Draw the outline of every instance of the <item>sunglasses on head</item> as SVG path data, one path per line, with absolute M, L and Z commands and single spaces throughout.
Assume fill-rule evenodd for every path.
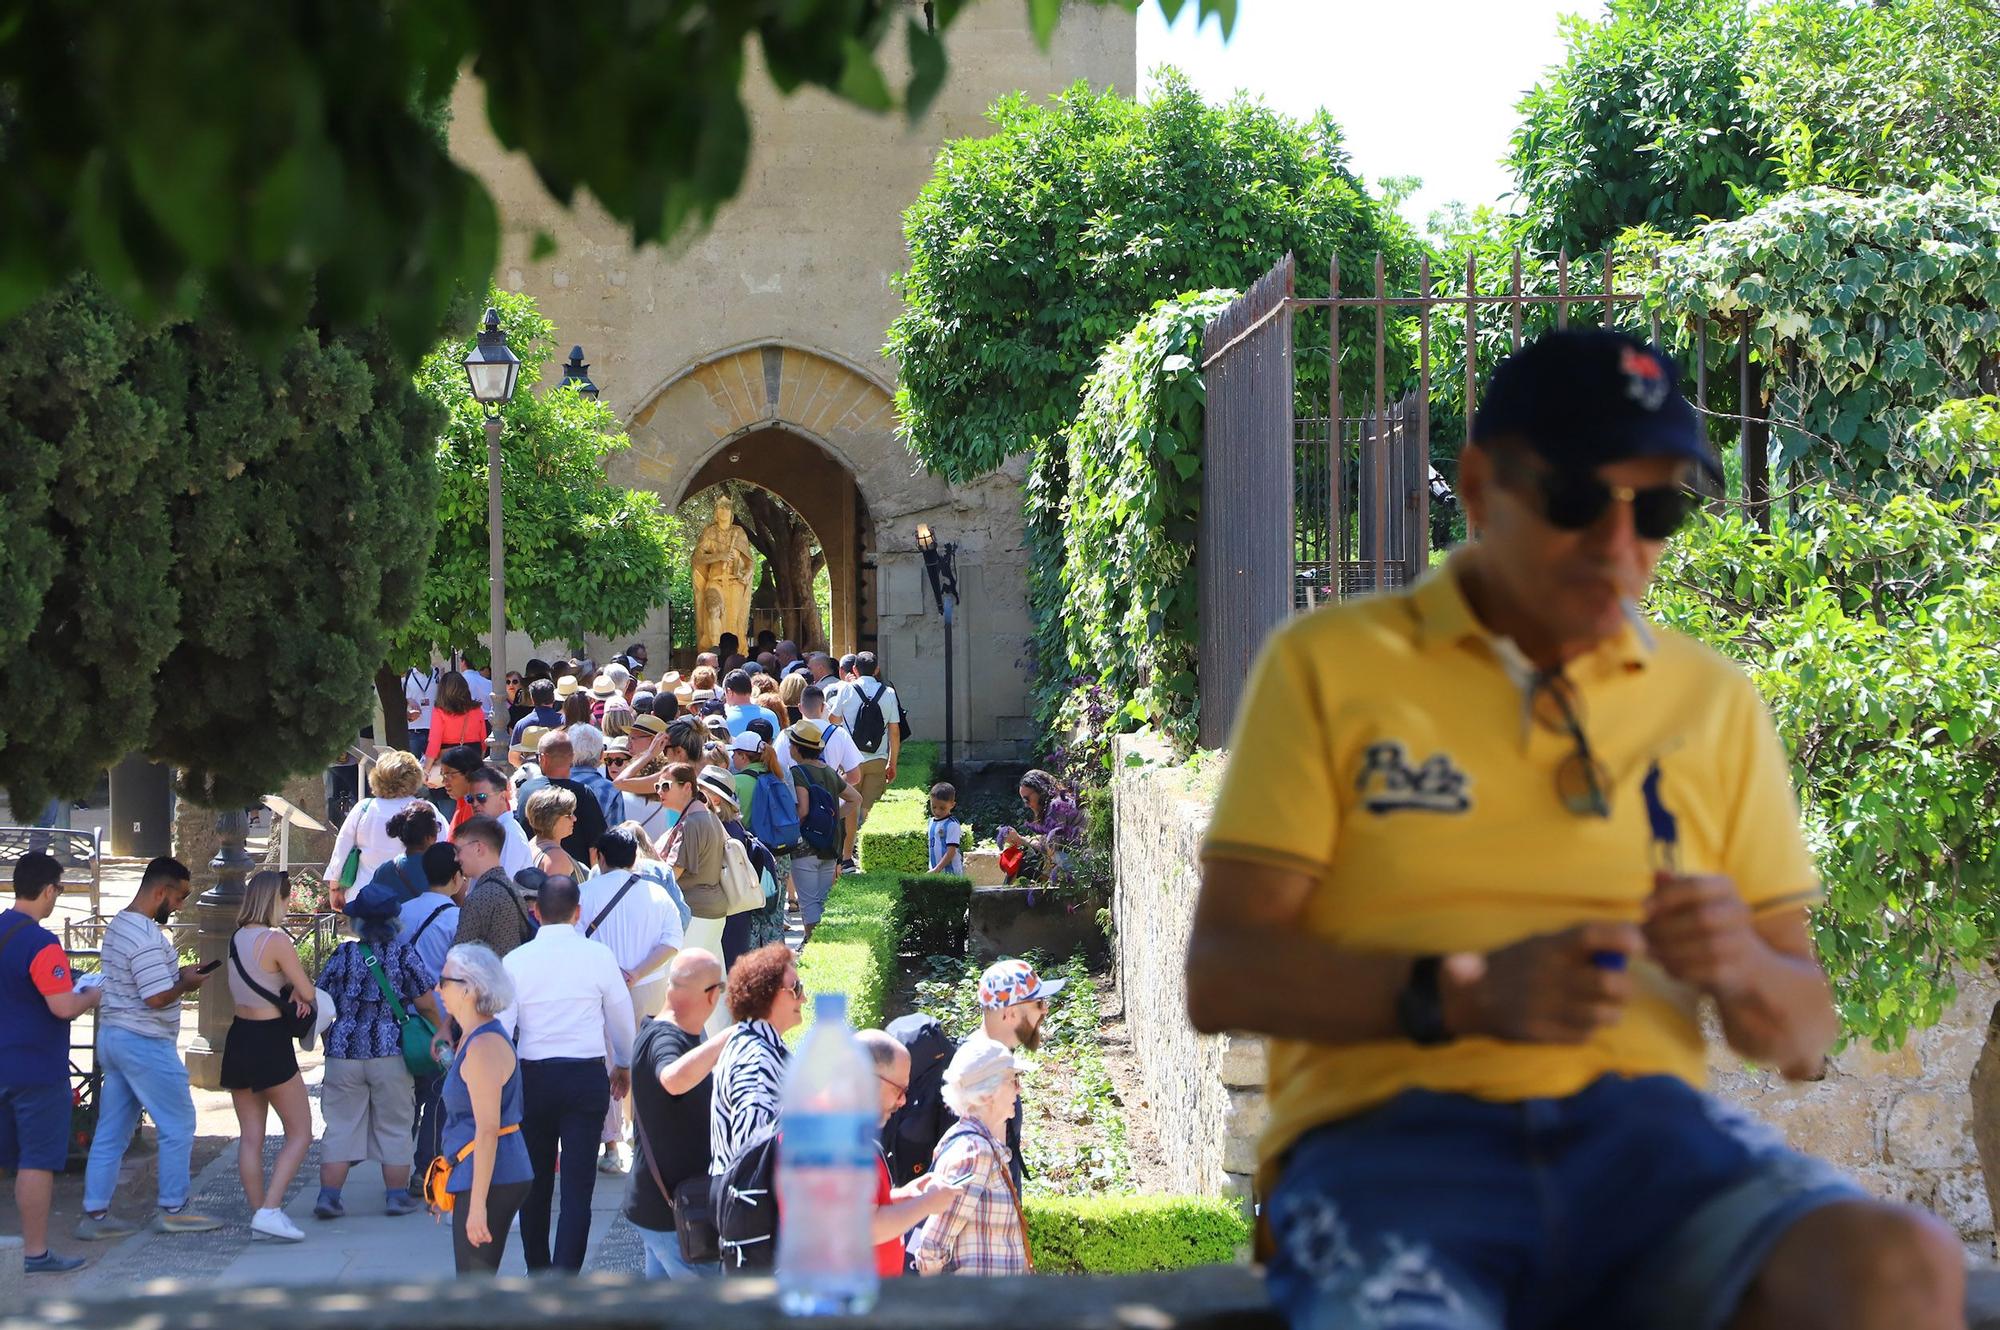
M 1614 501 L 1631 505 L 1635 533 L 1643 539 L 1658 541 L 1671 537 L 1685 522 L 1696 502 L 1696 496 L 1682 483 L 1635 489 L 1607 484 L 1589 473 L 1537 468 L 1520 461 L 1502 466 L 1515 486 L 1529 494 L 1543 519 L 1556 529 L 1573 532 L 1587 530 L 1598 522 Z

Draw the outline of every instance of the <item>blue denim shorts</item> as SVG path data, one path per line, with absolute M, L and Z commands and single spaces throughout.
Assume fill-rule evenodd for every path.
M 1775 1130 L 1673 1077 L 1604 1077 L 1568 1098 L 1496 1103 L 1450 1094 L 1410 1090 L 1375 1109 L 1306 1134 L 1287 1155 L 1267 1209 L 1275 1250 L 1268 1272 L 1272 1297 L 1294 1330 L 1371 1330 L 1375 1327 L 1422 1327 L 1428 1330 L 1601 1329 L 1711 1330 L 1725 1325 L 1785 1229 L 1812 1210 L 1866 1195 L 1832 1165 L 1789 1149 Z
M 66 1166 L 72 1117 L 72 1091 L 67 1081 L 54 1084 L 16 1087 L 0 1087 L 0 1168 L 61 1172 Z

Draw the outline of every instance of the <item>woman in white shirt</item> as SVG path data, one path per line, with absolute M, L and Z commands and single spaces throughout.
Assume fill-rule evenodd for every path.
M 342 870 L 351 851 L 360 850 L 359 868 L 353 880 L 357 889 L 371 880 L 377 867 L 401 854 L 405 847 L 388 829 L 391 818 L 420 799 L 423 786 L 423 767 L 415 755 L 394 749 L 382 755 L 369 774 L 371 796 L 357 804 L 341 825 L 324 876 L 330 910 L 344 909 L 346 893 L 341 886 Z

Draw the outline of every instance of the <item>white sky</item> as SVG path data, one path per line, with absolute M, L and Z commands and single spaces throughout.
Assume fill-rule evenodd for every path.
M 1402 210 L 1420 227 L 1433 209 L 1449 201 L 1497 203 L 1513 182 L 1501 163 L 1516 119 L 1515 103 L 1561 55 L 1558 15 L 1601 12 L 1601 0 L 1241 0 L 1232 35 L 1225 45 L 1213 20 L 1196 32 L 1197 0 L 1189 0 L 1170 29 L 1151 0 L 1140 9 L 1138 47 L 1142 95 L 1156 66 L 1174 64 L 1212 101 L 1246 89 L 1282 111 L 1301 118 L 1323 105 L 1343 127 L 1356 169 L 1372 183 L 1392 174 L 1421 176 L 1425 186 Z

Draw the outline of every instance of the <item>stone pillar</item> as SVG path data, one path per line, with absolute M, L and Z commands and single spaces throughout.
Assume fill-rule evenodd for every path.
M 311 773 L 288 778 L 279 792 L 282 798 L 323 823 L 328 821 L 324 768 L 315 768 Z M 338 828 L 333 826 L 321 833 L 295 827 L 290 830 L 289 852 L 291 867 L 310 869 L 316 873 L 323 869 L 330 855 Z M 261 868 L 278 868 L 282 834 L 279 819 L 267 810 L 266 815 L 271 820 L 271 830 Z
M 219 961 L 227 964 L 229 943 L 244 894 L 247 874 L 259 867 L 245 848 L 249 820 L 244 809 L 234 809 L 213 815 L 219 847 L 208 864 L 215 881 L 195 902 L 198 930 L 198 949 L 201 962 Z M 185 1058 L 192 1084 L 205 1089 L 218 1088 L 223 1043 L 234 1012 L 228 984 L 219 972 L 198 990 L 198 1033 Z

